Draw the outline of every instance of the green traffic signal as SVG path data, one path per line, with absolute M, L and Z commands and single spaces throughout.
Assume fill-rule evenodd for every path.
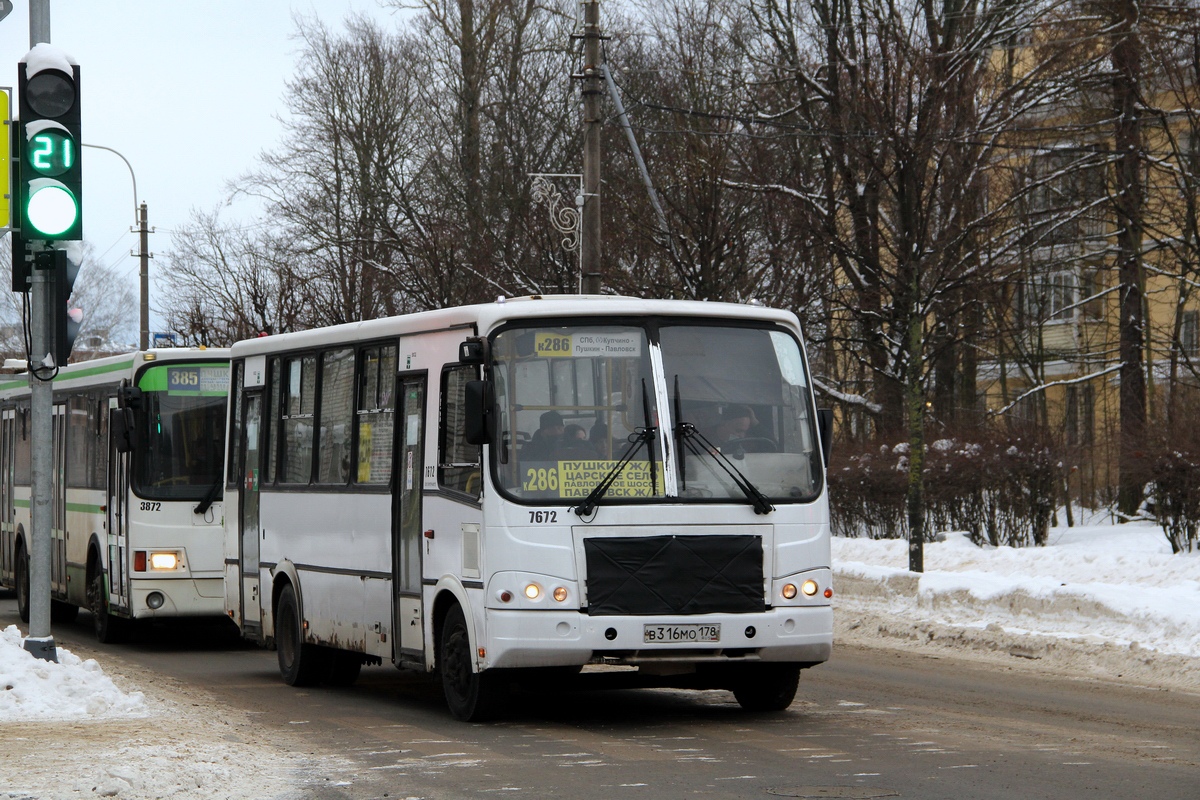
M 33 229 L 32 233 L 50 237 L 59 237 L 74 226 L 79 216 L 79 208 L 75 196 L 62 183 L 49 179 L 40 179 L 29 182 L 29 193 L 26 209 L 26 213 L 29 224 Z

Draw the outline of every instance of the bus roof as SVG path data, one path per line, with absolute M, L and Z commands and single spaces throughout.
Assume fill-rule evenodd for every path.
M 756 305 L 701 301 L 650 299 L 604 295 L 534 295 L 517 298 L 498 298 L 495 302 L 448 308 L 244 340 L 233 345 L 230 356 L 238 358 L 262 353 L 316 347 L 333 342 L 363 341 L 458 328 L 486 333 L 506 322 L 523 319 L 602 316 L 647 317 L 678 316 L 768 321 L 782 324 L 800 333 L 798 320 L 793 312 Z
M 60 368 L 53 380 L 54 385 L 85 383 L 108 384 L 123 376 L 132 377 L 133 372 L 145 364 L 159 362 L 209 360 L 227 363 L 231 355 L 228 348 L 189 347 L 185 348 L 162 348 L 137 351 L 69 364 Z M 0 394 L 7 396 L 19 395 L 29 390 L 28 372 L 16 374 L 0 381 Z

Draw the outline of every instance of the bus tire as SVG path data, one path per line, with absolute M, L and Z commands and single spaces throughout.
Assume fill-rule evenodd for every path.
M 105 576 L 103 572 L 94 572 L 88 585 L 88 601 L 93 620 L 93 632 L 99 642 L 108 644 L 121 643 L 128 637 L 131 623 L 127 620 L 111 615 L 106 592 Z
M 473 670 L 473 662 L 469 633 L 461 606 L 455 604 L 448 611 L 442 625 L 437 656 L 437 664 L 447 705 L 455 718 L 467 722 L 476 722 L 488 719 L 495 714 L 501 703 L 507 687 L 496 673 L 487 671 L 477 672 Z
M 327 675 L 329 670 L 329 652 L 318 646 L 305 643 L 296 595 L 293 587 L 288 583 L 281 591 L 275 615 L 274 634 L 280 672 L 285 683 L 292 686 L 313 686 Z
M 752 712 L 778 712 L 787 709 L 794 700 L 798 687 L 800 667 L 792 664 L 766 664 L 764 665 L 749 665 L 741 670 L 731 686 L 735 699 L 744 710 Z
M 18 613 L 22 622 L 28 624 L 30 619 L 30 569 L 29 560 L 22 542 L 16 547 L 15 576 L 15 590 L 17 597 Z

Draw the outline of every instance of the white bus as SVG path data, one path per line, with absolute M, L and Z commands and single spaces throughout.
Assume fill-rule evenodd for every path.
M 493 714 L 512 680 L 604 663 L 673 685 L 729 688 L 746 709 L 781 710 L 794 699 L 800 670 L 828 660 L 832 642 L 830 534 L 822 442 L 828 442 L 832 417 L 816 413 L 796 316 L 758 306 L 590 296 L 532 296 L 243 341 L 231 347 L 233 394 L 226 488 L 226 597 L 228 613 L 247 637 L 274 647 L 287 684 L 352 684 L 364 663 L 387 663 L 439 674 L 451 713 L 466 721 Z
M 131 632 L 135 620 L 181 617 L 224 617 L 222 473 L 229 372 L 228 350 L 179 348 L 143 351 L 64 366 L 53 380 L 51 580 L 52 619 L 69 622 L 82 606 L 92 610 L 95 633 L 101 642 L 119 641 Z M 20 618 L 29 619 L 30 490 L 31 476 L 30 393 L 27 375 L 18 375 L 0 385 L 0 585 L 16 589 Z

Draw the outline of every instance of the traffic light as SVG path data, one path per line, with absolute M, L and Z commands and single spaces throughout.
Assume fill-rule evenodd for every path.
M 82 325 L 83 314 L 81 309 L 70 306 L 69 302 L 75 280 L 80 268 L 80 260 L 69 257 L 67 250 L 51 249 L 38 252 L 34 255 L 36 269 L 51 271 L 53 283 L 52 315 L 53 319 L 53 351 L 55 362 L 59 367 L 67 364 L 76 338 Z
M 82 239 L 82 190 L 79 84 L 80 68 L 60 49 L 44 43 L 35 46 L 18 64 L 18 78 L 20 133 L 18 144 L 20 150 L 18 187 L 19 223 L 25 241 L 43 240 L 50 241 Z

